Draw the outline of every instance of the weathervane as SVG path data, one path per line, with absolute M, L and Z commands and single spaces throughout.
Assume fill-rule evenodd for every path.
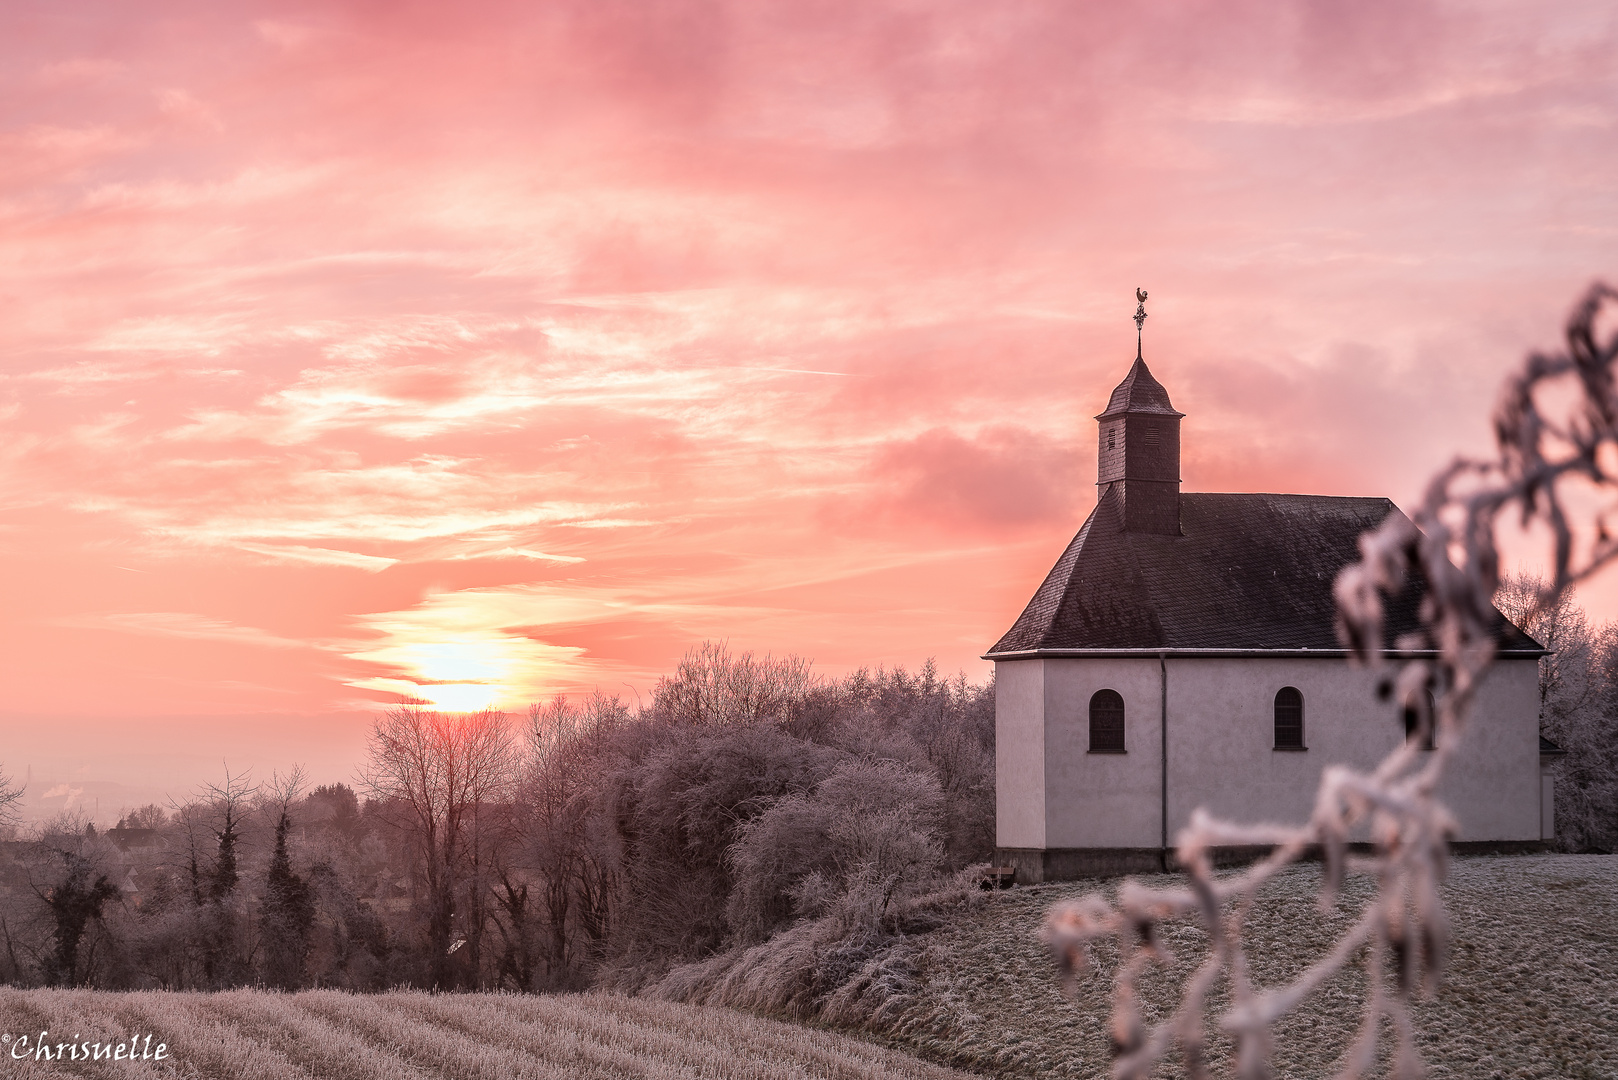
M 1137 311 L 1133 317 L 1137 324 L 1137 360 L 1142 359 L 1141 346 L 1141 335 L 1144 321 L 1147 317 L 1144 304 L 1149 294 L 1143 289 L 1137 287 L 1136 294 L 1138 302 Z

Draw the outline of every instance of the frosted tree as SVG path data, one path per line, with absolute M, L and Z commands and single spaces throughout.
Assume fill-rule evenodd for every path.
M 487 907 L 491 820 L 510 799 L 521 761 L 506 715 L 494 709 L 465 714 L 443 713 L 414 706 L 400 706 L 387 712 L 373 724 L 369 763 L 360 776 L 369 796 L 380 801 L 391 821 L 402 827 L 426 886 L 427 942 L 431 959 L 430 978 L 434 987 L 445 989 L 480 978 L 482 928 Z M 458 960 L 453 957 L 465 945 L 467 953 Z M 458 968 L 466 972 L 466 980 L 457 979 Z
M 17 808 L 24 793 L 24 787 L 15 785 L 8 775 L 0 770 L 0 828 L 15 825 L 19 819 Z
M 1177 837 L 1177 855 L 1190 880 L 1181 888 L 1151 888 L 1127 881 L 1111 904 L 1098 894 L 1054 910 L 1047 923 L 1046 938 L 1069 975 L 1086 968 L 1090 942 L 1113 936 L 1120 952 L 1112 1021 L 1116 1078 L 1143 1078 L 1175 1050 L 1191 1078 L 1208 1075 L 1205 1018 L 1210 994 L 1224 980 L 1231 1000 L 1216 1022 L 1234 1041 L 1235 1073 L 1245 1080 L 1268 1076 L 1274 1024 L 1362 953 L 1368 988 L 1360 1031 L 1342 1061 L 1340 1077 L 1360 1077 L 1376 1064 L 1382 1020 L 1392 1021 L 1394 1075 L 1420 1076 L 1410 1005 L 1414 994 L 1435 992 L 1445 959 L 1448 926 L 1437 889 L 1444 878 L 1453 819 L 1435 796 L 1439 780 L 1463 738 L 1474 694 L 1495 653 L 1498 616 L 1491 603 L 1501 582 L 1497 527 L 1506 523 L 1548 543 L 1549 576 L 1517 615 L 1528 620 L 1554 610 L 1570 588 L 1618 555 L 1618 383 L 1618 333 L 1596 325 L 1618 293 L 1601 283 L 1591 287 L 1569 318 L 1563 351 L 1533 354 L 1507 382 L 1493 421 L 1498 453 L 1488 460 L 1456 459 L 1434 476 L 1412 518 L 1394 515 L 1359 539 L 1360 557 L 1335 582 L 1339 636 L 1354 662 L 1382 671 L 1382 690 L 1421 702 L 1423 686 L 1437 690 L 1435 715 L 1420 717 L 1421 726 L 1437 732 L 1436 749 L 1423 754 L 1408 740 L 1367 773 L 1339 765 L 1325 769 L 1309 821 L 1295 826 L 1249 825 L 1219 820 L 1199 809 Z M 1324 853 L 1321 904 L 1333 905 L 1346 874 L 1367 874 L 1375 884 L 1374 897 L 1328 953 L 1286 985 L 1256 988 L 1248 973 L 1243 917 L 1264 882 L 1315 848 Z M 1209 957 L 1187 978 L 1177 1010 L 1166 1020 L 1149 1026 L 1138 1009 L 1137 980 L 1151 965 L 1169 960 L 1156 928 L 1164 919 L 1198 916 L 1210 935 Z M 1397 659 L 1383 655 L 1383 602 L 1418 571 L 1426 581 L 1419 631 L 1394 642 Z M 1226 845 L 1267 845 L 1272 853 L 1237 875 L 1213 876 L 1212 851 Z M 1365 856 L 1349 852 L 1348 838 L 1358 828 L 1368 828 L 1374 850 Z
M 261 894 L 259 907 L 260 967 L 265 985 L 284 990 L 295 990 L 303 985 L 307 976 L 306 965 L 315 918 L 315 892 L 308 880 L 293 871 L 288 841 L 292 825 L 292 808 L 298 801 L 305 782 L 302 766 L 294 766 L 289 776 L 273 774 L 265 807 L 275 819 L 273 851 Z
M 650 715 L 661 722 L 697 727 L 785 721 L 816 682 L 809 661 L 796 655 L 755 657 L 749 650 L 733 656 L 725 642 L 705 641 L 684 655 L 673 678 L 663 677 L 654 691 Z

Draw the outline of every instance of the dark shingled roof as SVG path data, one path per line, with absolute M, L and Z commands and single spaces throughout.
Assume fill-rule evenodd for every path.
M 1051 650 L 1342 650 L 1334 630 L 1333 582 L 1341 569 L 1357 559 L 1358 536 L 1399 511 L 1388 499 L 1299 495 L 1186 493 L 1180 496 L 1181 537 L 1123 531 L 1121 499 L 1109 488 L 1011 629 L 991 649 L 986 659 Z M 1424 587 L 1419 580 L 1386 605 L 1388 643 L 1417 627 L 1416 611 Z M 1501 618 L 1501 651 L 1540 653 L 1540 647 Z
M 1096 419 L 1105 419 L 1125 412 L 1166 415 L 1180 417 L 1185 416 L 1173 408 L 1166 390 L 1152 375 L 1143 360 L 1137 357 L 1123 381 L 1114 388 L 1107 407 Z

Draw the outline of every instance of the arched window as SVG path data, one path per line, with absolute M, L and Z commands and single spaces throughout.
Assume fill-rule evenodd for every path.
M 1303 696 L 1297 688 L 1288 686 L 1278 691 L 1274 700 L 1274 749 L 1279 750 L 1305 750 L 1303 732 Z
M 1090 752 L 1101 752 L 1118 753 L 1125 752 L 1125 709 L 1123 699 L 1115 690 L 1105 689 L 1095 693 L 1089 701 L 1089 714 Z
M 1435 749 L 1434 732 L 1437 721 L 1435 700 L 1431 690 L 1423 689 L 1407 698 L 1403 713 L 1404 730 L 1407 741 L 1419 739 L 1419 748 L 1423 750 L 1431 750 Z

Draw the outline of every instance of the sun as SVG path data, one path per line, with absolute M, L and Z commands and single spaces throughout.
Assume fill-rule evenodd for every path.
M 437 709 L 452 712 L 476 712 L 492 707 L 496 702 L 500 688 L 477 683 L 448 683 L 444 684 L 419 686 L 415 694 Z
M 344 656 L 365 666 L 344 682 L 353 687 L 380 692 L 448 712 L 474 712 L 490 708 L 519 709 L 552 693 L 567 675 L 579 668 L 585 649 L 542 641 L 514 629 L 546 621 L 541 605 L 531 593 L 519 591 L 470 590 L 451 594 L 434 594 L 415 608 L 366 616 L 364 621 L 380 638 Z
M 493 707 L 515 695 L 514 676 L 518 659 L 511 640 L 497 635 L 468 635 L 449 640 L 405 641 L 365 653 L 364 659 L 386 664 L 398 670 L 397 676 L 361 680 L 351 684 L 400 694 L 446 711 L 471 712 Z

